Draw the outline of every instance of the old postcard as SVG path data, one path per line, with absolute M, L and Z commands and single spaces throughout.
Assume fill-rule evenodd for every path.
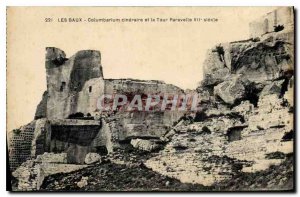
M 294 7 L 7 7 L 7 152 L 9 160 L 7 167 L 10 171 L 8 179 L 13 191 L 195 191 L 294 191 L 294 61 Z

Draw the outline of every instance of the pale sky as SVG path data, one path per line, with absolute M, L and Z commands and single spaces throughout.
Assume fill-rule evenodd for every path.
M 33 120 L 36 107 L 46 89 L 45 60 L 45 47 L 57 47 L 65 51 L 68 58 L 79 50 L 92 49 L 101 51 L 104 78 L 128 78 L 161 80 L 178 86 L 184 89 L 188 88 L 194 89 L 202 78 L 202 68 L 206 53 L 208 49 L 219 43 L 239 40 L 249 38 L 249 23 L 255 19 L 275 9 L 275 7 L 129 7 L 125 8 L 117 7 L 78 7 L 50 7 L 46 8 L 36 7 L 22 7 L 14 8 L 10 7 L 8 11 L 7 50 L 8 48 L 7 69 L 7 127 L 8 131 L 28 123 Z M 185 23 L 160 22 L 146 23 L 66 23 L 56 22 L 61 17 L 104 18 L 171 18 L 202 18 L 206 17 L 218 18 L 218 22 L 210 23 L 199 22 Z M 52 18 L 53 22 L 45 22 L 45 18 Z

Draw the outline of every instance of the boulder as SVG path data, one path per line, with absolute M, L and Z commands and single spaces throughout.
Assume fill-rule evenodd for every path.
M 156 142 L 158 141 L 153 140 L 149 139 L 151 140 L 139 139 L 132 139 L 131 141 L 131 145 L 135 148 L 146 151 L 150 152 L 158 149 L 162 146 Z
M 209 72 L 211 73 L 206 73 L 204 79 L 203 84 L 201 85 L 206 86 L 216 85 L 224 81 L 230 77 L 230 70 L 227 68 L 222 68 L 215 70 Z
M 244 85 L 246 83 L 242 80 L 241 76 L 231 76 L 233 77 L 229 80 L 225 81 L 214 87 L 214 94 L 217 98 L 218 97 L 227 104 L 233 105 L 236 101 L 243 99 L 246 95 L 246 89 Z
M 85 163 L 88 164 L 92 164 L 96 162 L 101 161 L 101 156 L 99 154 L 95 153 L 88 153 L 85 158 Z
M 88 177 L 82 177 L 82 178 L 78 183 L 77 181 L 77 185 L 80 189 L 81 188 L 85 187 L 88 183 L 88 181 L 87 183 Z

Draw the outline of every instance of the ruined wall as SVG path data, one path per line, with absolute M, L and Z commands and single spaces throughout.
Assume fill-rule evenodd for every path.
M 15 169 L 20 165 L 27 160 L 35 157 L 40 154 L 42 154 L 50 150 L 50 140 L 51 132 L 49 129 L 49 122 L 45 119 L 38 119 L 40 120 L 35 120 L 28 124 L 18 129 L 13 130 L 8 144 L 9 148 L 9 161 L 11 170 Z
M 152 80 L 146 80 L 126 79 L 105 79 L 105 93 L 108 94 L 118 93 L 120 94 L 124 93 L 125 94 L 135 94 L 133 93 L 148 94 L 173 93 L 183 93 L 183 90 L 182 90 L 178 87 L 171 84 L 167 84 L 162 81 Z
M 82 111 L 87 113 L 94 110 L 89 108 L 90 107 L 94 108 L 93 102 L 88 101 L 101 93 L 103 86 L 100 80 L 103 78 L 103 75 L 101 63 L 101 56 L 99 51 L 87 50 L 78 52 L 73 56 L 67 59 L 64 52 L 56 48 L 50 47 L 46 49 L 46 61 L 47 83 L 48 98 L 47 103 L 47 119 L 66 118 L 71 114 Z M 90 86 L 93 86 L 93 92 L 86 93 Z M 95 82 L 97 78 L 99 83 Z
M 158 138 L 164 135 L 168 130 L 170 126 L 182 116 L 183 116 L 184 112 L 178 111 L 136 111 L 126 111 L 122 110 L 116 114 L 120 122 L 121 127 L 118 132 L 118 139 L 123 140 L 137 137 L 142 138 Z M 150 95 L 179 94 L 183 94 L 183 90 L 173 85 L 169 84 L 165 84 L 164 82 L 151 80 L 143 80 L 121 79 L 105 79 L 105 94 L 123 94 L 132 99 L 134 95 L 138 94 L 142 96 L 142 99 L 146 99 L 148 94 Z
M 119 147 L 119 142 L 135 137 L 158 138 L 165 134 L 170 126 L 184 114 L 181 112 L 127 112 L 123 111 L 119 112 L 115 116 L 112 112 L 102 113 L 98 108 L 97 103 L 102 94 L 123 94 L 127 95 L 129 99 L 138 93 L 143 96 L 162 94 L 183 94 L 182 90 L 174 85 L 166 84 L 162 81 L 148 80 L 120 79 L 103 79 L 103 75 L 101 63 L 101 56 L 99 51 L 94 51 L 90 50 L 80 51 L 68 59 L 65 54 L 61 49 L 50 47 L 46 50 L 47 91 L 44 94 L 42 100 L 38 106 L 36 112 L 35 119 L 46 117 L 51 122 L 48 130 L 51 131 L 51 140 L 50 151 L 59 152 L 67 152 L 71 155 L 80 155 L 77 157 L 71 158 L 72 162 L 82 163 L 85 154 L 92 150 L 98 149 L 104 147 L 108 152 L 112 152 L 115 147 Z M 100 125 L 89 127 L 85 120 L 64 120 L 78 112 L 83 113 L 84 117 L 90 115 L 92 119 L 97 119 Z M 63 125 L 73 121 L 79 122 L 71 125 Z M 117 121 L 105 118 L 107 114 Z M 81 141 L 76 140 L 79 136 L 83 137 Z M 58 120 L 61 122 L 56 126 Z M 80 121 L 82 125 L 78 124 Z
M 68 118 L 69 115 L 79 112 L 83 113 L 85 115 L 90 114 L 92 117 L 100 114 L 97 104 L 98 99 L 104 94 L 124 94 L 129 97 L 135 94 L 140 94 L 145 96 L 148 94 L 152 94 L 171 93 L 169 94 L 183 93 L 182 89 L 170 84 L 166 84 L 162 81 L 148 80 L 120 79 L 103 79 L 103 72 L 102 72 L 100 52 L 96 51 L 80 51 L 70 58 L 67 59 L 64 52 L 56 48 L 47 48 L 46 60 L 47 80 L 47 90 L 48 94 L 44 96 L 36 112 L 36 117 L 43 116 L 44 109 L 43 107 L 46 102 L 47 106 L 47 119 L 61 119 Z
M 280 8 L 275 10 L 259 18 L 255 21 L 251 22 L 249 25 L 250 33 L 250 37 L 255 38 L 255 37 L 259 37 L 265 34 L 272 32 L 274 32 L 274 26 L 280 25 L 284 25 L 284 31 L 292 31 L 294 27 L 294 17 L 293 13 L 294 11 L 292 7 L 282 7 Z

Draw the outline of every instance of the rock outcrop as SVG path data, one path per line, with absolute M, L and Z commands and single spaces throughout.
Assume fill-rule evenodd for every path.
M 246 97 L 246 87 L 248 82 L 242 79 L 241 76 L 236 76 L 232 78 L 221 83 L 214 87 L 214 94 L 217 98 L 218 97 L 227 104 L 232 105 Z
M 43 94 L 42 99 L 38 105 L 36 109 L 35 115 L 34 119 L 37 120 L 35 119 L 46 118 L 47 116 L 47 107 L 48 93 L 46 90 Z
M 273 81 L 285 79 L 287 81 L 292 77 L 294 69 L 294 53 L 293 44 L 294 40 L 293 36 L 293 32 L 287 32 L 283 33 L 271 33 L 270 35 L 263 37 L 261 41 L 251 40 L 252 39 L 239 42 L 234 42 L 217 45 L 217 46 L 209 51 L 207 59 L 204 63 L 204 79 L 200 87 L 213 90 L 219 84 L 227 80 L 230 80 L 237 75 L 252 82 L 257 92 L 260 92 L 264 86 L 269 85 Z
M 267 171 L 273 166 L 279 166 L 287 161 L 293 153 L 293 93 L 294 81 L 293 77 L 294 71 L 294 39 L 292 30 L 281 32 L 270 32 L 258 38 L 222 44 L 219 44 L 208 52 L 204 65 L 204 79 L 197 89 L 198 93 L 208 92 L 210 98 L 200 104 L 205 105 L 202 111 L 198 112 L 193 120 L 184 120 L 175 125 L 165 136 L 168 143 L 158 155 L 149 159 L 144 163 L 147 167 L 161 174 L 178 179 L 182 182 L 210 186 L 228 182 L 246 173 L 251 173 L 255 176 L 263 171 Z M 268 189 L 277 189 L 290 181 L 285 178 L 278 183 L 278 188 L 271 180 Z M 281 177 L 288 177 L 289 175 L 283 173 Z M 249 186 L 245 190 L 256 189 Z M 260 177 L 263 181 L 266 177 Z M 255 185 L 259 188 L 263 187 Z
M 22 191 L 34 191 L 39 190 L 43 182 L 44 178 L 50 175 L 61 173 L 67 173 L 81 169 L 87 167 L 86 165 L 82 165 L 66 164 L 66 154 L 63 153 L 61 154 L 46 153 L 42 155 L 39 155 L 36 159 L 28 160 L 15 170 L 12 174 L 18 181 L 18 186 L 17 190 Z
M 101 156 L 99 154 L 95 153 L 88 153 L 85 158 L 85 163 L 87 164 L 91 164 L 97 162 L 101 162 Z

